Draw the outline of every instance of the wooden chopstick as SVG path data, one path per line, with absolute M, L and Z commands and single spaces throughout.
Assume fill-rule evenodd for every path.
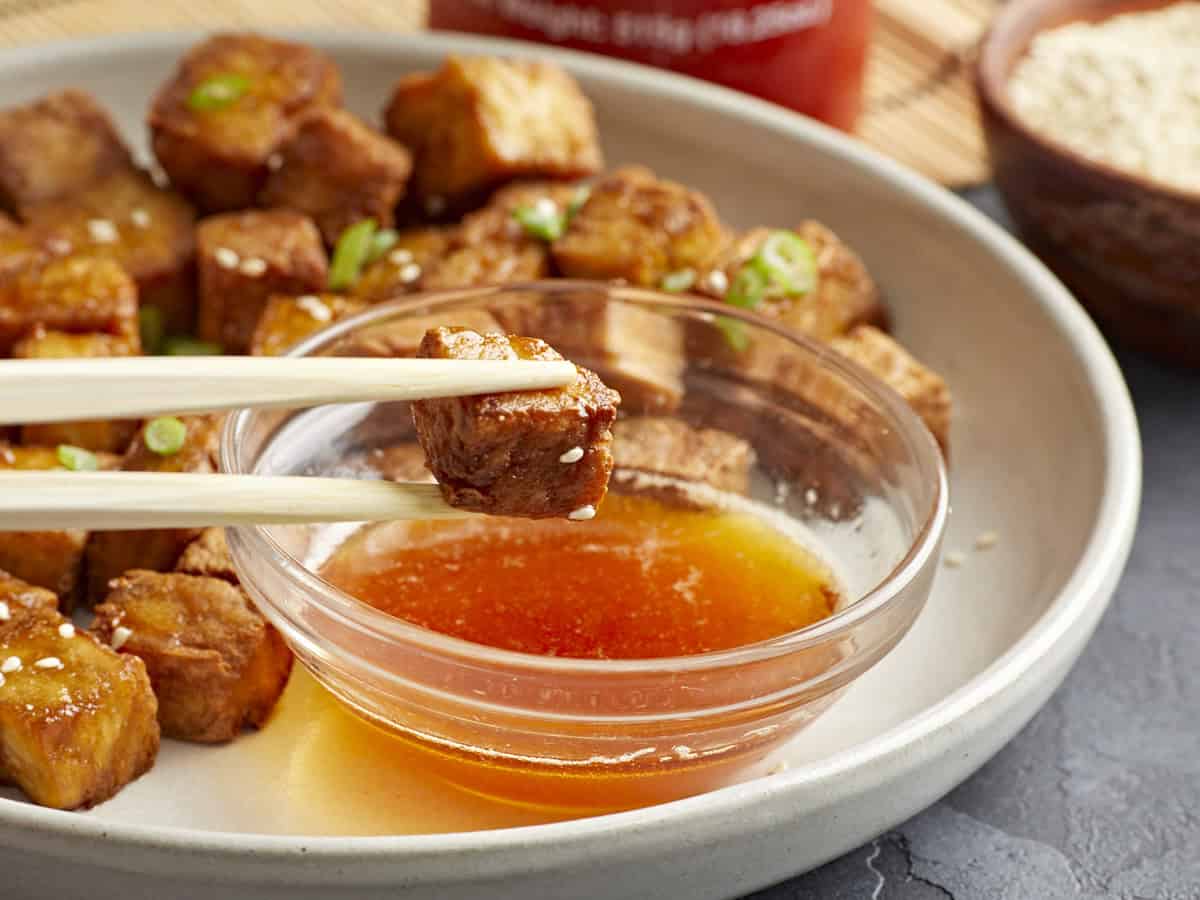
M 520 361 L 405 359 L 234 357 L 229 356 L 37 360 L 9 360 L 0 362 L 0 424 L 30 424 L 81 419 L 130 418 L 162 414 L 206 412 L 247 407 L 301 407 L 340 402 L 407 400 L 555 388 L 570 384 L 576 377 L 576 368 L 568 361 Z
M 74 529 L 117 530 L 270 524 L 462 518 L 473 514 L 450 507 L 443 500 L 436 484 L 312 477 L 122 472 L 0 472 L 0 531 L 32 531 Z

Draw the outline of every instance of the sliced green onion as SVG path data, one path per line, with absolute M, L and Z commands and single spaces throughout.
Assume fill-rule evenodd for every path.
M 236 73 L 221 73 L 209 77 L 200 82 L 192 91 L 187 100 L 188 107 L 195 111 L 213 111 L 223 109 L 240 99 L 249 89 L 251 82 L 246 76 Z
M 686 268 L 669 273 L 663 277 L 660 283 L 660 289 L 666 292 L 675 293 L 680 293 L 688 290 L 695 284 L 697 277 L 694 269 Z
M 724 297 L 725 302 L 742 308 L 753 309 L 762 303 L 767 293 L 768 281 L 765 275 L 755 266 L 745 265 L 736 274 Z
M 165 456 L 170 456 L 179 452 L 184 445 L 187 437 L 187 427 L 179 418 L 167 416 L 151 420 L 145 427 L 143 439 L 147 448 L 158 455 Z
M 743 322 L 727 317 L 720 316 L 715 318 L 713 324 L 722 334 L 728 346 L 736 353 L 744 352 L 749 347 L 750 341 Z
M 345 229 L 337 241 L 329 272 L 329 287 L 331 291 L 342 291 L 351 287 L 357 280 L 363 266 L 369 257 L 378 224 L 372 219 L 365 219 Z
M 364 265 L 371 264 L 384 256 L 398 242 L 399 234 L 395 229 L 380 229 L 372 237 Z
M 221 355 L 224 349 L 218 344 L 185 336 L 170 336 L 162 340 L 161 350 L 164 355 L 173 356 L 200 356 Z
M 566 210 L 567 224 L 573 219 L 589 198 L 592 190 L 590 186 L 585 185 L 578 188 L 572 198 Z
M 532 204 L 515 208 L 512 214 L 514 218 L 530 236 L 549 242 L 557 240 L 565 232 L 567 223 L 567 214 L 561 211 L 557 203 L 547 197 L 542 197 Z
M 143 306 L 139 308 L 138 315 L 139 332 L 143 353 L 152 355 L 158 353 L 164 337 L 164 327 L 162 313 L 158 307 L 150 306 Z
M 72 445 L 62 444 L 57 447 L 56 454 L 59 461 L 63 467 L 71 471 L 96 471 L 100 467 L 97 457 L 88 450 Z
M 815 256 L 809 244 L 793 231 L 777 230 L 771 232 L 747 265 L 759 271 L 766 279 L 771 293 L 778 291 L 786 296 L 798 296 L 810 292 L 816 285 L 818 269 Z

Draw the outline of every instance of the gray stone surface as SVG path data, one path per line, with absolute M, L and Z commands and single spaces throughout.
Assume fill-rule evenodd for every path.
M 1138 412 L 1144 447 L 1144 496 L 1138 533 L 1129 564 L 1112 606 L 1075 669 L 1045 709 L 982 770 L 939 803 L 877 841 L 807 875 L 753 895 L 753 900 L 937 900 L 1057 900 L 1061 898 L 1132 900 L 1200 900 L 1200 374 L 1169 370 L 1131 353 L 1118 354 Z M 1002 209 L 991 189 L 970 192 L 968 199 L 1007 225 Z

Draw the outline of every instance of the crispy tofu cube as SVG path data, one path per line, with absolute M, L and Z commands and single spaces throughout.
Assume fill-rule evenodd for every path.
M 37 206 L 74 195 L 105 176 L 133 166 L 129 151 L 117 133 L 109 117 L 92 96 L 80 90 L 63 90 L 29 104 L 0 111 L 0 204 L 24 218 Z
M 321 231 L 327 245 L 332 247 L 345 229 L 364 219 L 372 219 L 381 227 L 390 227 L 394 222 L 394 209 L 403 195 L 412 167 L 411 157 L 404 147 L 341 109 L 321 108 L 308 113 L 299 123 L 296 132 L 280 147 L 278 166 L 269 175 L 259 199 L 262 206 L 288 208 L 309 216 Z
M 355 296 L 371 302 L 388 300 L 421 288 L 421 277 L 435 262 L 448 253 L 451 245 L 452 230 L 444 227 L 409 228 L 400 232 L 396 244 L 383 256 L 365 268 L 350 292 Z
M 104 602 L 97 607 L 93 630 L 104 642 L 119 645 L 120 653 L 143 660 L 158 700 L 158 718 L 164 736 L 205 743 L 233 740 L 246 726 L 260 727 L 266 722 L 287 681 L 292 666 L 292 655 L 274 628 L 267 624 L 243 591 L 220 578 L 132 570 L 114 582 Z
M 112 259 L 121 265 L 136 282 L 140 304 L 161 309 L 166 332 L 174 334 L 192 332 L 195 322 L 194 261 L 194 233 L 195 214 L 190 204 L 177 192 L 157 186 L 146 172 L 123 168 L 54 203 L 40 205 L 30 211 L 28 218 L 33 229 L 61 248 L 69 247 L 72 253 Z
M 149 116 L 154 153 L 175 186 L 206 212 L 220 212 L 253 206 L 282 144 L 291 136 L 301 116 L 315 108 L 341 105 L 341 81 L 337 68 L 329 58 L 311 47 L 249 34 L 218 34 L 192 48 L 180 62 L 177 70 L 155 97 Z
M 449 57 L 439 71 L 406 76 L 398 82 L 385 114 L 388 132 L 415 152 L 413 189 L 428 211 L 435 212 L 440 206 L 459 207 L 504 182 L 520 178 L 575 178 L 593 174 L 604 165 L 592 108 L 573 78 L 555 64 L 485 57 Z
M 175 567 L 175 571 L 185 574 L 218 578 L 236 585 L 241 584 L 231 557 L 223 528 L 214 527 L 205 529 L 199 536 L 188 545 Z
M 76 256 L 53 259 L 44 265 L 24 270 L 8 281 L 0 282 L 0 356 L 7 355 L 15 343 L 38 326 L 46 329 L 74 333 L 104 333 L 121 336 L 137 335 L 137 294 L 134 282 L 118 264 L 110 260 Z
M 140 341 L 136 332 L 131 335 L 75 334 L 46 330 L 39 327 L 14 346 L 12 356 L 18 359 L 48 359 L 135 356 L 140 354 Z M 21 439 L 24 444 L 54 447 L 61 444 L 67 444 L 95 451 L 123 454 L 138 427 L 138 420 L 96 420 L 26 425 L 21 427 Z
M 605 494 L 612 463 L 610 430 L 621 398 L 590 371 L 580 368 L 575 383 L 557 390 L 506 393 L 418 401 L 411 404 L 418 438 L 448 504 L 491 514 L 534 518 L 563 517 L 580 520 L 591 518 Z M 498 334 L 480 334 L 469 329 L 440 327 L 427 332 L 418 351 L 419 357 L 444 359 L 555 360 L 563 358 L 542 340 Z
M 604 177 L 593 187 L 585 203 L 572 218 L 563 236 L 553 243 L 552 252 L 556 265 L 566 277 L 607 280 L 621 279 L 634 285 L 657 288 L 666 275 L 683 269 L 701 269 L 724 245 L 727 236 L 709 200 L 698 192 L 677 183 L 657 178 L 650 170 L 637 166 L 622 168 Z
M 58 607 L 58 597 L 54 592 L 32 584 L 0 569 L 0 606 L 0 621 L 12 614 L 13 609 L 42 609 L 56 611 Z
M 156 700 L 142 660 L 117 654 L 86 632 L 78 631 L 52 609 L 14 607 L 9 618 L 0 621 L 0 738 L 0 779 L 16 783 L 35 803 L 60 809 L 87 808 L 109 798 L 152 766 L 160 744 Z
M 328 263 L 319 233 L 312 221 L 298 213 L 282 210 L 231 213 L 207 218 L 196 228 L 200 303 L 198 332 L 201 338 L 221 344 L 227 352 L 240 353 L 248 350 L 256 326 L 270 296 L 277 294 L 305 295 L 325 291 L 328 279 Z
M 188 545 L 200 535 L 202 529 L 156 529 L 139 531 L 94 532 L 87 543 L 86 557 L 88 581 L 88 601 L 94 604 L 105 596 L 110 580 L 132 569 L 171 571 Z M 143 428 L 134 438 L 120 465 L 122 471 L 210 473 L 215 471 L 217 449 L 221 420 L 215 416 L 190 416 L 182 419 L 187 426 L 187 436 L 183 447 L 175 454 L 168 456 L 157 455 L 146 446 Z
M 891 337 L 871 326 L 859 326 L 843 337 L 834 338 L 832 347 L 870 372 L 897 392 L 923 420 L 944 452 L 948 451 L 952 404 L 948 386 L 942 377 L 921 363 Z
M 299 296 L 274 295 L 269 299 L 256 327 L 249 349 L 252 355 L 265 356 L 280 356 L 293 346 L 326 326 L 366 308 L 367 302 L 334 294 L 307 294 Z
M 806 221 L 793 230 L 811 247 L 817 266 L 816 288 L 801 297 L 768 297 L 755 311 L 818 340 L 828 341 L 861 324 L 883 325 L 886 318 L 877 287 L 859 257 L 829 229 L 814 221 Z M 774 229 L 756 227 L 733 240 L 698 278 L 694 291 L 721 301 L 742 267 L 757 253 Z
M 612 490 L 627 493 L 647 494 L 670 503 L 698 507 L 710 505 L 705 496 L 706 490 L 744 495 L 749 489 L 750 472 L 755 460 L 755 452 L 748 442 L 733 434 L 712 428 L 697 428 L 677 419 L 647 416 L 619 420 L 614 429 Z
M 63 531 L 0 531 L 0 568 L 27 582 L 54 592 L 61 598 L 64 613 L 73 609 L 81 593 L 85 546 L 88 540 L 88 532 L 76 529 Z M 0 447 L 0 471 L 41 471 L 62 469 L 55 447 Z M 110 454 L 97 453 L 98 461 L 101 469 L 115 468 L 119 458 Z

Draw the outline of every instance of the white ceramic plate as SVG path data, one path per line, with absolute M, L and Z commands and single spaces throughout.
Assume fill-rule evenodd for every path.
M 0 893 L 7 897 L 173 898 L 236 897 L 322 898 L 722 898 L 744 893 L 815 866 L 879 834 L 934 801 L 982 764 L 1027 721 L 1062 680 L 1102 614 L 1125 561 L 1136 521 L 1140 482 L 1139 444 L 1134 416 L 1120 373 L 1096 330 L 1061 285 L 1019 245 L 958 199 L 839 135 L 765 103 L 644 68 L 528 46 L 449 36 L 297 35 L 330 51 L 345 72 L 349 106 L 374 117 L 399 73 L 434 66 L 447 51 L 556 57 L 575 72 L 596 104 L 610 162 L 639 162 L 707 191 L 734 225 L 790 225 L 807 216 L 826 221 L 862 253 L 887 294 L 901 340 L 950 379 L 958 408 L 953 437 L 952 517 L 946 550 L 967 553 L 962 568 L 942 570 L 931 603 L 903 643 L 782 754 L 790 769 L 686 801 L 593 819 L 473 832 L 453 829 L 532 822 L 528 813 L 503 810 L 337 753 L 333 737 L 304 731 L 306 691 L 288 696 L 281 724 L 220 749 L 166 744 L 155 768 L 112 801 L 86 814 L 54 812 L 0 796 Z M 148 98 L 196 35 L 160 35 L 45 46 L 0 55 L 0 106 L 72 84 L 94 90 L 141 146 Z M 989 530 L 999 537 L 990 551 L 971 550 L 976 536 Z M 444 834 L 396 835 L 417 821 Z

